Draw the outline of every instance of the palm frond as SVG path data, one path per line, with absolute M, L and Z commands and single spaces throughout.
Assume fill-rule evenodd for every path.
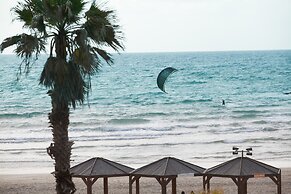
M 13 45 L 19 44 L 18 43 L 21 39 L 21 35 L 17 35 L 15 36 L 9 37 L 5 39 L 4 40 L 1 44 L 0 47 L 1 52 L 3 52 L 3 50 Z
M 67 18 L 68 23 L 71 24 L 77 22 L 81 17 L 80 15 L 83 10 L 86 3 L 82 0 L 69 0 L 71 1 L 67 1 L 64 6 L 64 11 Z
M 45 41 L 41 38 L 36 37 L 38 36 L 34 36 L 23 33 L 20 37 L 19 41 L 17 42 L 17 46 L 15 50 L 16 54 L 22 58 L 23 58 L 26 63 L 29 63 L 34 53 L 36 58 L 37 58 L 41 51 L 45 51 Z
M 76 102 L 83 103 L 85 94 L 89 91 L 88 88 L 89 85 L 85 82 L 85 78 L 82 74 L 79 68 L 75 63 L 71 62 L 67 62 L 62 59 L 55 57 L 49 57 L 46 62 L 43 70 L 40 77 L 40 84 L 42 84 L 48 88 L 52 89 L 53 93 L 57 96 L 56 98 L 58 103 L 69 102 L 75 109 Z
M 19 67 L 19 74 L 21 74 L 22 70 L 22 64 L 25 64 L 25 72 L 28 73 L 30 66 L 31 62 L 37 59 L 41 51 L 45 51 L 45 42 L 41 38 L 23 33 L 24 34 L 14 36 L 7 38 L 1 43 L 0 47 L 1 52 L 8 47 L 15 45 L 16 47 L 15 51 L 17 55 L 23 59 L 23 60 Z
M 121 27 L 120 26 L 115 24 L 116 19 L 114 10 L 102 10 L 94 3 L 93 3 L 90 8 L 85 14 L 87 20 L 84 24 L 84 28 L 88 31 L 88 36 L 97 44 L 106 44 L 104 45 L 109 46 L 112 48 L 117 51 L 124 48 L 120 41 L 122 38 L 122 34 L 117 30 Z
M 85 47 L 80 47 L 75 49 L 72 55 L 72 56 L 71 60 L 76 64 L 80 66 L 80 68 L 84 74 L 86 74 L 93 75 L 96 71 L 97 73 L 101 65 L 101 63 L 96 52 L 88 45 Z
M 43 33 L 46 34 L 46 27 L 44 23 L 44 19 L 43 15 L 35 15 L 32 19 L 31 26 L 32 28 L 36 28 L 38 31 Z
M 102 57 L 103 60 L 107 62 L 107 64 L 112 64 L 113 62 L 113 60 L 111 54 L 102 49 L 96 48 L 98 47 L 94 47 L 92 48 L 97 54 L 98 52 L 98 55 Z
M 14 18 L 20 21 L 20 22 L 24 22 L 24 26 L 28 27 L 29 26 L 31 25 L 33 16 L 33 12 L 32 11 L 28 5 L 24 3 L 18 2 L 18 5 L 11 10 L 16 14 L 16 18 Z M 24 1 L 27 3 L 29 3 L 29 1 Z
M 15 19 L 21 21 L 19 22 L 24 22 L 24 27 L 33 28 L 35 28 L 35 19 L 37 15 L 38 19 L 39 22 L 41 18 L 38 17 L 39 16 L 44 12 L 42 1 L 43 0 L 26 0 L 23 2 L 18 2 L 17 6 L 12 9 L 12 10 L 16 16 Z M 43 30 L 39 32 L 44 32 Z

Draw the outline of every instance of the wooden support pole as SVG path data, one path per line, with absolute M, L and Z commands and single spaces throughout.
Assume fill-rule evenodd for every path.
M 207 176 L 206 179 L 207 189 L 207 193 L 210 193 L 210 178 L 211 180 L 212 176 Z
M 281 192 L 281 170 L 278 176 L 277 177 L 277 181 L 278 179 L 277 184 L 277 194 L 281 194 L 282 190 Z
M 104 194 L 108 194 L 108 177 L 104 177 L 103 180 L 103 182 Z
M 242 186 L 240 178 L 238 178 L 238 194 L 242 194 Z
M 206 179 L 205 181 L 206 177 L 205 174 L 204 176 L 203 174 L 203 191 L 206 191 Z
M 177 194 L 176 187 L 176 177 L 172 179 L 172 194 Z
M 238 194 L 247 194 L 247 182 L 248 178 L 244 177 L 238 177 L 237 181 L 238 179 Z
M 167 177 L 169 178 L 163 177 L 156 177 L 156 180 L 160 183 L 162 191 L 162 194 L 166 194 L 167 190 L 167 186 L 172 180 L 172 194 L 174 194 L 174 193 L 176 194 L 176 180 L 176 176 L 171 176 L 173 177 Z
M 140 176 L 138 176 L 130 175 L 129 178 L 129 194 L 133 194 L 133 188 L 132 186 L 135 181 L 136 183 L 136 194 L 139 194 L 140 192 L 139 186 L 139 182 Z
M 161 192 L 162 194 L 166 194 L 166 184 L 165 183 L 166 181 L 164 177 L 156 177 L 156 180 L 160 183 L 161 187 Z
M 92 194 L 92 185 L 96 182 L 98 178 L 93 178 L 95 179 L 89 178 L 82 178 L 82 179 L 87 186 L 87 194 Z
M 129 194 L 132 194 L 132 184 L 133 184 L 132 180 L 132 176 L 130 174 L 129 179 Z
M 167 192 L 166 188 L 168 188 L 165 186 L 167 186 L 165 178 L 161 178 L 162 185 L 161 183 L 162 189 L 162 194 L 166 194 L 166 190 Z
M 140 187 L 139 181 L 140 177 L 137 177 L 136 180 L 136 194 L 140 194 L 140 188 L 139 185 Z
M 281 172 L 277 175 L 269 175 L 268 177 L 273 180 L 273 181 L 277 186 L 277 194 L 281 194 Z
M 244 189 L 244 193 L 247 194 L 247 182 L 248 178 L 244 178 L 243 181 Z

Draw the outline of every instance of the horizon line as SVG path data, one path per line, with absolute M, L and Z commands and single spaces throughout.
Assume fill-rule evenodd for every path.
M 109 52 L 107 53 L 114 54 L 143 54 L 160 53 L 199 53 L 206 52 L 204 53 L 211 52 L 258 52 L 275 51 L 291 51 L 291 48 L 288 48 L 284 49 L 254 49 L 230 50 L 196 50 L 174 51 L 129 51 L 113 52 Z M 15 55 L 17 54 L 12 52 L 6 53 L 0 52 L 0 55 Z M 40 55 L 45 55 L 49 53 L 47 53 L 40 53 Z

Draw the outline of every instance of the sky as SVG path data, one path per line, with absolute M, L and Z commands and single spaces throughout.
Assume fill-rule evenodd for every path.
M 115 10 L 119 20 L 125 38 L 123 42 L 125 46 L 125 52 L 162 52 L 205 51 L 253 50 L 266 50 L 291 49 L 291 0 L 107 0 L 106 6 Z M 1 20 L 0 43 L 7 37 L 23 32 L 21 23 L 16 22 L 12 22 L 12 16 L 9 10 L 16 5 L 17 0 L 0 0 L 0 16 Z M 97 0 L 96 2 L 106 2 Z

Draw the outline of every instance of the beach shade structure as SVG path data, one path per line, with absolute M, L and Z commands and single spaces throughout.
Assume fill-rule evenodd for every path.
M 103 180 L 104 194 L 108 194 L 108 178 L 110 177 L 114 177 L 129 176 L 129 173 L 134 170 L 134 169 L 124 165 L 109 160 L 102 158 L 96 157 L 88 160 L 72 167 L 70 170 L 72 177 L 76 177 L 80 178 L 84 181 L 87 186 L 87 194 L 92 194 L 92 186 L 99 178 L 103 178 Z
M 280 169 L 258 161 L 247 157 L 242 156 L 223 163 L 208 169 L 204 171 L 203 180 L 203 189 L 206 190 L 206 186 L 209 193 L 210 189 L 210 179 L 213 177 L 227 177 L 232 179 L 238 188 L 238 194 L 247 194 L 247 182 L 249 178 L 257 178 L 268 177 L 272 179 L 277 186 L 277 194 L 281 194 L 281 171 Z
M 142 177 L 150 177 L 154 178 L 160 183 L 162 191 L 162 194 L 166 194 L 166 188 L 168 184 L 168 183 L 172 182 L 172 194 L 176 194 L 176 179 L 179 174 L 193 174 L 196 176 L 201 175 L 202 177 L 202 174 L 205 169 L 199 166 L 186 162 L 182 160 L 171 157 L 165 157 L 135 170 L 130 173 L 129 180 L 129 194 L 133 194 L 132 187 L 133 183 L 136 182 L 136 194 L 140 194 L 139 187 L 139 179 Z

